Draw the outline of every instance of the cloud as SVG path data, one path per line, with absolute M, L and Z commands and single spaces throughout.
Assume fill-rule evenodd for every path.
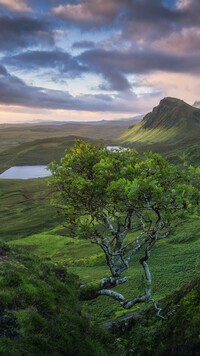
M 7 104 L 11 105 L 15 104 L 24 106 L 29 107 L 48 108 L 52 109 L 63 108 L 67 109 L 73 102 L 73 97 L 69 93 L 56 90 L 52 90 L 39 87 L 31 86 L 26 85 L 24 81 L 15 76 L 9 74 L 2 65 L 0 68 L 0 102 L 3 104 Z
M 74 4 L 59 5 L 53 8 L 53 14 L 65 20 L 85 28 L 107 26 L 113 22 L 117 16 L 120 8 L 126 1 L 120 0 L 112 0 L 108 1 L 104 0 L 82 0 L 78 3 Z
M 173 34 L 178 33 L 184 29 L 195 28 L 193 27 L 199 28 L 200 26 L 199 18 L 200 6 L 200 2 L 196 0 L 192 0 L 188 1 L 184 0 L 178 2 L 176 7 L 168 7 L 163 4 L 162 1 L 156 0 L 148 1 L 150 0 L 143 0 L 139 1 L 131 1 L 126 5 L 126 9 L 121 18 L 122 37 L 125 39 L 135 40 L 144 44 L 149 44 L 149 41 L 153 42 L 154 40 L 163 39 Z
M 46 51 L 41 51 L 37 50 L 33 51 L 29 50 L 29 51 L 13 56 L 8 56 L 3 59 L 6 63 L 15 66 L 19 68 L 21 67 L 27 70 L 31 70 L 30 69 L 38 71 L 39 69 L 44 68 L 42 69 L 50 68 L 52 72 L 56 70 L 60 73 L 68 73 L 68 75 L 73 77 L 81 75 L 82 73 L 86 71 L 86 68 L 78 62 L 76 58 L 74 58 L 67 52 L 62 51 L 58 50 Z
M 131 90 L 132 86 L 129 76 L 135 76 L 137 82 L 137 75 L 148 75 L 152 72 L 162 71 L 172 73 L 200 73 L 200 52 L 196 51 L 185 54 L 186 41 L 179 43 L 178 38 L 174 37 L 174 44 L 178 43 L 174 50 L 170 48 L 166 51 L 167 45 L 164 51 L 159 49 L 159 43 L 153 48 L 146 48 L 143 50 L 137 47 L 122 51 L 114 49 L 108 50 L 101 48 L 96 49 L 94 48 L 87 50 L 76 56 L 72 56 L 70 53 L 59 50 L 45 51 L 28 51 L 17 55 L 5 57 L 1 59 L 2 64 L 10 65 L 14 68 L 20 69 L 23 68 L 23 71 L 30 71 L 30 69 L 36 71 L 49 69 L 49 73 L 53 74 L 59 73 L 56 80 L 63 79 L 63 75 L 67 78 L 81 77 L 82 74 L 88 74 L 92 73 L 102 77 L 103 81 L 99 86 L 99 90 L 110 91 L 115 91 L 119 92 Z M 188 38 L 188 46 L 192 44 L 192 39 Z M 167 46 L 171 46 L 170 42 Z
M 195 100 L 199 100 L 200 87 L 200 83 L 199 76 L 195 74 L 185 73 L 176 73 L 160 72 L 156 72 L 158 73 L 153 73 L 149 75 L 146 84 L 150 83 L 154 87 L 162 87 L 164 95 L 161 96 L 167 96 L 176 97 L 181 99 L 191 104 L 192 105 Z
M 181 86 L 174 82 L 173 78 L 199 78 L 200 70 L 200 24 L 199 20 L 200 2 L 196 0 L 159 0 L 64 0 L 10 1 L 0 0 L 0 7 L 5 15 L 0 15 L 0 47 L 1 51 L 0 66 L 0 100 L 5 103 L 32 107 L 71 110 L 119 112 L 141 107 L 142 100 L 149 103 L 165 93 L 181 96 Z M 63 86 L 67 84 L 73 93 L 87 93 L 90 87 L 90 94 L 85 94 L 73 96 L 68 92 L 43 88 L 41 83 L 44 77 L 50 88 L 57 87 L 63 79 Z M 14 8 L 14 4 L 23 10 L 23 6 L 32 6 L 32 12 L 27 16 Z M 30 86 L 16 76 L 23 75 L 31 82 L 37 82 L 37 86 Z M 11 71 L 14 75 L 9 74 L 6 68 Z M 188 92 L 185 87 L 184 94 Z M 167 79 L 168 75 L 172 84 Z M 135 95 L 133 91 L 140 96 Z
M 70 110 L 98 112 L 130 112 L 134 108 L 133 103 L 135 103 L 135 108 L 137 99 L 136 95 L 132 94 L 132 101 L 127 100 L 127 98 L 120 96 L 99 95 L 85 94 L 74 97 L 65 91 L 48 89 L 42 88 L 43 87 L 30 86 L 16 76 L 10 75 L 4 66 L 0 65 L 0 104 L 15 105 L 26 107 L 35 108 L 51 109 L 55 110 L 57 109 Z
M 21 48 L 26 48 L 30 46 L 37 45 L 37 46 L 52 45 L 54 44 L 54 39 L 53 35 L 50 30 L 51 25 L 48 21 L 44 20 L 42 21 L 38 19 L 24 16 L 16 17 L 4 16 L 0 16 L 0 50 L 14 52 L 12 51 Z
M 121 91 L 130 89 L 131 85 L 127 78 L 128 75 L 148 74 L 152 72 L 163 71 L 183 73 L 183 72 L 194 73 L 200 73 L 200 57 L 199 53 L 195 53 L 192 55 L 179 54 L 161 51 L 148 48 L 144 51 L 139 49 L 121 52 L 119 51 L 108 51 L 101 49 L 92 49 L 84 52 L 80 55 L 78 57 L 79 62 L 89 68 L 91 72 L 102 75 L 105 81 L 108 82 L 108 88 L 114 90 Z M 106 84 L 101 88 L 106 90 Z
M 175 32 L 171 33 L 169 37 L 167 38 L 162 39 L 162 38 L 157 41 L 153 43 L 152 47 L 157 48 L 164 48 L 166 52 L 173 53 L 180 53 L 185 54 L 192 57 L 194 53 L 198 54 L 198 51 L 200 54 L 200 28 L 193 27 L 195 28 L 190 28 L 182 29 L 181 31 L 177 33 Z
M 77 41 L 73 43 L 72 48 L 82 49 L 89 48 L 94 48 L 96 44 L 94 41 L 90 41 L 85 40 L 81 41 Z
M 177 3 L 177 5 L 176 5 L 178 9 L 183 9 L 187 8 L 191 5 L 192 1 L 190 0 L 178 0 Z
M 121 31 L 122 40 L 134 40 L 140 43 L 149 44 L 149 41 L 156 41 L 162 38 L 166 38 L 172 34 L 181 31 L 186 28 L 196 27 L 200 28 L 199 18 L 200 6 L 200 2 L 196 0 L 178 0 L 176 6 L 167 6 L 162 0 L 142 0 L 138 1 L 120 0 L 80 0 L 75 2 L 55 6 L 52 11 L 53 15 L 64 20 L 66 25 L 71 24 L 76 27 L 86 30 L 97 30 L 107 28 L 116 28 Z
M 0 0 L 0 5 L 2 5 L 9 9 L 9 10 L 19 12 L 27 12 L 31 11 L 31 8 L 27 5 L 26 1 L 22 0 Z
M 0 75 L 2 76 L 6 76 L 8 73 L 5 67 L 4 66 L 0 64 Z

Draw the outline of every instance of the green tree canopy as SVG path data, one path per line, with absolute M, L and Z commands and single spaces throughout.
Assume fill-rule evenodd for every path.
M 71 149 L 66 150 L 65 156 L 61 160 L 61 166 L 53 162 L 50 167 L 53 175 L 51 183 L 56 192 L 56 205 L 64 214 L 69 234 L 76 237 L 89 239 L 93 243 L 97 244 L 104 252 L 106 262 L 111 275 L 101 280 L 95 288 L 95 290 L 89 291 L 83 288 L 82 295 L 92 298 L 101 295 L 106 295 L 118 300 L 123 307 L 127 309 L 138 303 L 146 300 L 150 295 L 151 274 L 147 263 L 152 249 L 158 241 L 169 236 L 171 231 L 177 224 L 186 212 L 194 206 L 199 200 L 199 190 L 193 186 L 192 180 L 196 173 L 193 169 L 186 169 L 182 170 L 169 163 L 159 155 L 151 152 L 147 153 L 142 156 L 132 149 L 119 149 L 109 150 L 103 145 L 96 146 L 82 141 L 78 141 Z M 122 294 L 115 292 L 112 288 L 119 284 L 126 282 L 128 278 L 120 276 L 129 266 L 132 256 L 142 249 L 143 255 L 139 261 L 144 270 L 147 286 L 144 295 L 135 297 L 128 301 Z

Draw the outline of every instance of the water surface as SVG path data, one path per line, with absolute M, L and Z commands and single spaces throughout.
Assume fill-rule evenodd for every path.
M 47 166 L 43 165 L 39 165 L 35 166 L 15 166 L 10 168 L 1 174 L 0 175 L 0 179 L 23 179 L 40 178 L 50 176 L 51 174 L 49 170 L 47 170 Z

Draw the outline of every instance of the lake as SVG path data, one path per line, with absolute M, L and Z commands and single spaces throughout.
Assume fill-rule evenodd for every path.
M 1 174 L 0 175 L 0 179 L 27 179 L 38 178 L 47 177 L 51 175 L 50 171 L 46 168 L 48 167 L 44 165 L 36 165 L 32 166 L 15 166 L 10 168 Z M 107 146 L 107 149 L 112 150 L 118 150 L 119 148 L 119 146 Z
M 43 165 L 39 165 L 35 166 L 15 166 L 10 168 L 1 174 L 0 175 L 0 179 L 25 179 L 40 178 L 50 176 L 51 174 L 49 170 L 47 170 L 47 166 Z

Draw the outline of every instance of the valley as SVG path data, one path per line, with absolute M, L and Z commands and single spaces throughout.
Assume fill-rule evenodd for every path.
M 104 123 L 93 125 L 86 124 L 82 125 L 70 124 L 55 126 L 9 127 L 0 129 L 0 173 L 13 166 L 36 165 L 46 165 L 53 161 L 59 162 L 66 149 L 72 147 L 78 138 L 94 144 L 99 144 L 103 138 L 105 145 L 120 145 L 137 149 L 142 154 L 146 151 L 158 152 L 172 162 L 178 165 L 191 164 L 198 167 L 200 162 L 200 110 L 191 108 L 175 99 L 163 102 L 141 121 L 133 126 L 127 123 Z M 109 273 L 101 249 L 87 240 L 69 237 L 64 218 L 51 203 L 53 196 L 53 190 L 49 185 L 50 177 L 25 180 L 17 179 L 0 179 L 0 220 L 1 242 L 8 244 L 9 248 L 13 249 L 15 256 L 19 253 L 40 261 L 61 266 L 69 273 L 78 276 L 79 283 L 89 283 L 92 277 L 94 283 Z M 197 209 L 178 225 L 169 238 L 160 242 L 153 251 L 150 263 L 152 274 L 152 291 L 153 297 L 161 306 L 166 304 L 166 298 L 170 298 L 188 283 L 199 276 L 200 268 L 200 217 Z M 88 301 L 81 301 L 81 307 L 85 314 L 89 314 L 92 323 L 100 324 L 109 320 L 114 320 L 127 313 L 116 301 L 111 301 L 107 296 Z M 140 253 L 134 256 L 127 274 L 129 278 L 128 285 L 120 285 L 115 288 L 120 293 L 126 293 L 128 299 L 137 294 L 144 288 L 144 280 L 142 268 L 138 264 Z M 136 305 L 134 309 L 141 313 L 149 311 L 150 303 Z M 155 325 L 160 322 L 156 320 Z

